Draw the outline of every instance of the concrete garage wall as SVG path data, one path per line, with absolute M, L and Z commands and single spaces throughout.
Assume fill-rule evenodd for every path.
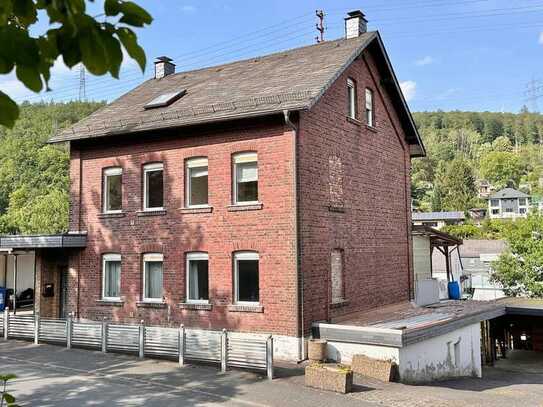
M 432 338 L 425 341 L 404 347 L 399 349 L 399 368 L 401 382 L 423 382 L 452 377 L 471 376 L 482 377 L 480 344 L 481 340 L 480 326 L 478 323 L 457 330 L 448 334 Z
M 340 363 L 350 364 L 354 355 L 364 355 L 374 359 L 391 361 L 399 363 L 400 348 L 375 345 L 358 344 L 341 342 L 327 341 L 327 350 L 328 358 Z

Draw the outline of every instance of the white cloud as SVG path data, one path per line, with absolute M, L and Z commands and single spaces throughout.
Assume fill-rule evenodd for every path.
M 435 62 L 434 58 L 430 56 L 426 56 L 422 58 L 415 61 L 415 64 L 418 66 L 423 66 L 431 64 Z
M 539 34 L 539 38 L 538 40 L 539 44 L 543 45 L 543 31 Z
M 416 82 L 412 81 L 403 81 L 399 83 L 402 90 L 403 94 L 405 98 L 408 102 L 412 100 L 415 96 L 416 92 Z
M 185 5 L 181 6 L 181 11 L 185 13 L 193 13 L 197 10 L 195 6 L 189 5 Z

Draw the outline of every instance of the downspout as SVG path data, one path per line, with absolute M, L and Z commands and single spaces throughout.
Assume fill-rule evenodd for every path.
M 295 224 L 294 224 L 296 240 L 295 251 L 297 276 L 296 283 L 297 324 L 300 332 L 301 343 L 299 350 L 298 360 L 301 361 L 305 359 L 305 352 L 304 299 L 304 277 L 301 268 L 300 248 L 301 244 L 299 206 L 299 193 L 298 189 L 299 181 L 298 164 L 297 166 L 298 154 L 298 128 L 290 119 L 290 114 L 289 110 L 283 110 L 285 124 L 293 130 L 294 136 L 292 141 L 294 154 L 293 165 L 293 192 L 294 198 L 293 202 L 295 215 Z

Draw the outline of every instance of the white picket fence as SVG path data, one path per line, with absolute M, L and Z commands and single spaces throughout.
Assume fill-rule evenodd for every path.
M 43 343 L 98 350 L 105 352 L 115 352 L 135 354 L 141 358 L 154 357 L 175 359 L 182 367 L 188 360 L 219 363 L 223 372 L 229 367 L 243 368 L 265 371 L 269 379 L 273 379 L 273 336 L 269 336 L 240 334 L 224 330 L 220 331 L 192 329 L 185 328 L 182 324 L 178 329 L 143 325 L 127 325 L 105 322 L 78 321 L 69 317 L 65 319 L 40 318 L 39 315 L 12 315 L 7 310 L 3 314 L 3 322 L 0 327 L 0 336 L 6 340 L 11 339 L 33 340 L 35 344 Z

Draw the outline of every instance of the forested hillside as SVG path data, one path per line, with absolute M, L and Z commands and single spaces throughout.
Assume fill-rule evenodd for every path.
M 47 139 L 58 129 L 71 125 L 100 107 L 101 103 L 72 102 L 63 104 L 46 103 L 36 104 L 22 104 L 21 115 L 14 128 L 10 131 L 0 126 L 0 234 L 13 233 L 54 233 L 67 230 L 68 222 L 68 196 L 69 178 L 68 174 L 69 160 L 67 146 L 46 144 Z
M 427 150 L 427 157 L 413 160 L 412 183 L 412 193 L 415 209 L 420 210 L 459 210 L 463 211 L 475 207 L 486 207 L 486 202 L 477 198 L 477 181 L 482 179 L 487 180 L 498 189 L 508 186 L 519 188 L 537 196 L 543 192 L 543 186 L 540 180 L 543 176 L 543 116 L 523 109 L 520 114 L 481 112 L 431 112 L 415 113 L 414 116 Z

